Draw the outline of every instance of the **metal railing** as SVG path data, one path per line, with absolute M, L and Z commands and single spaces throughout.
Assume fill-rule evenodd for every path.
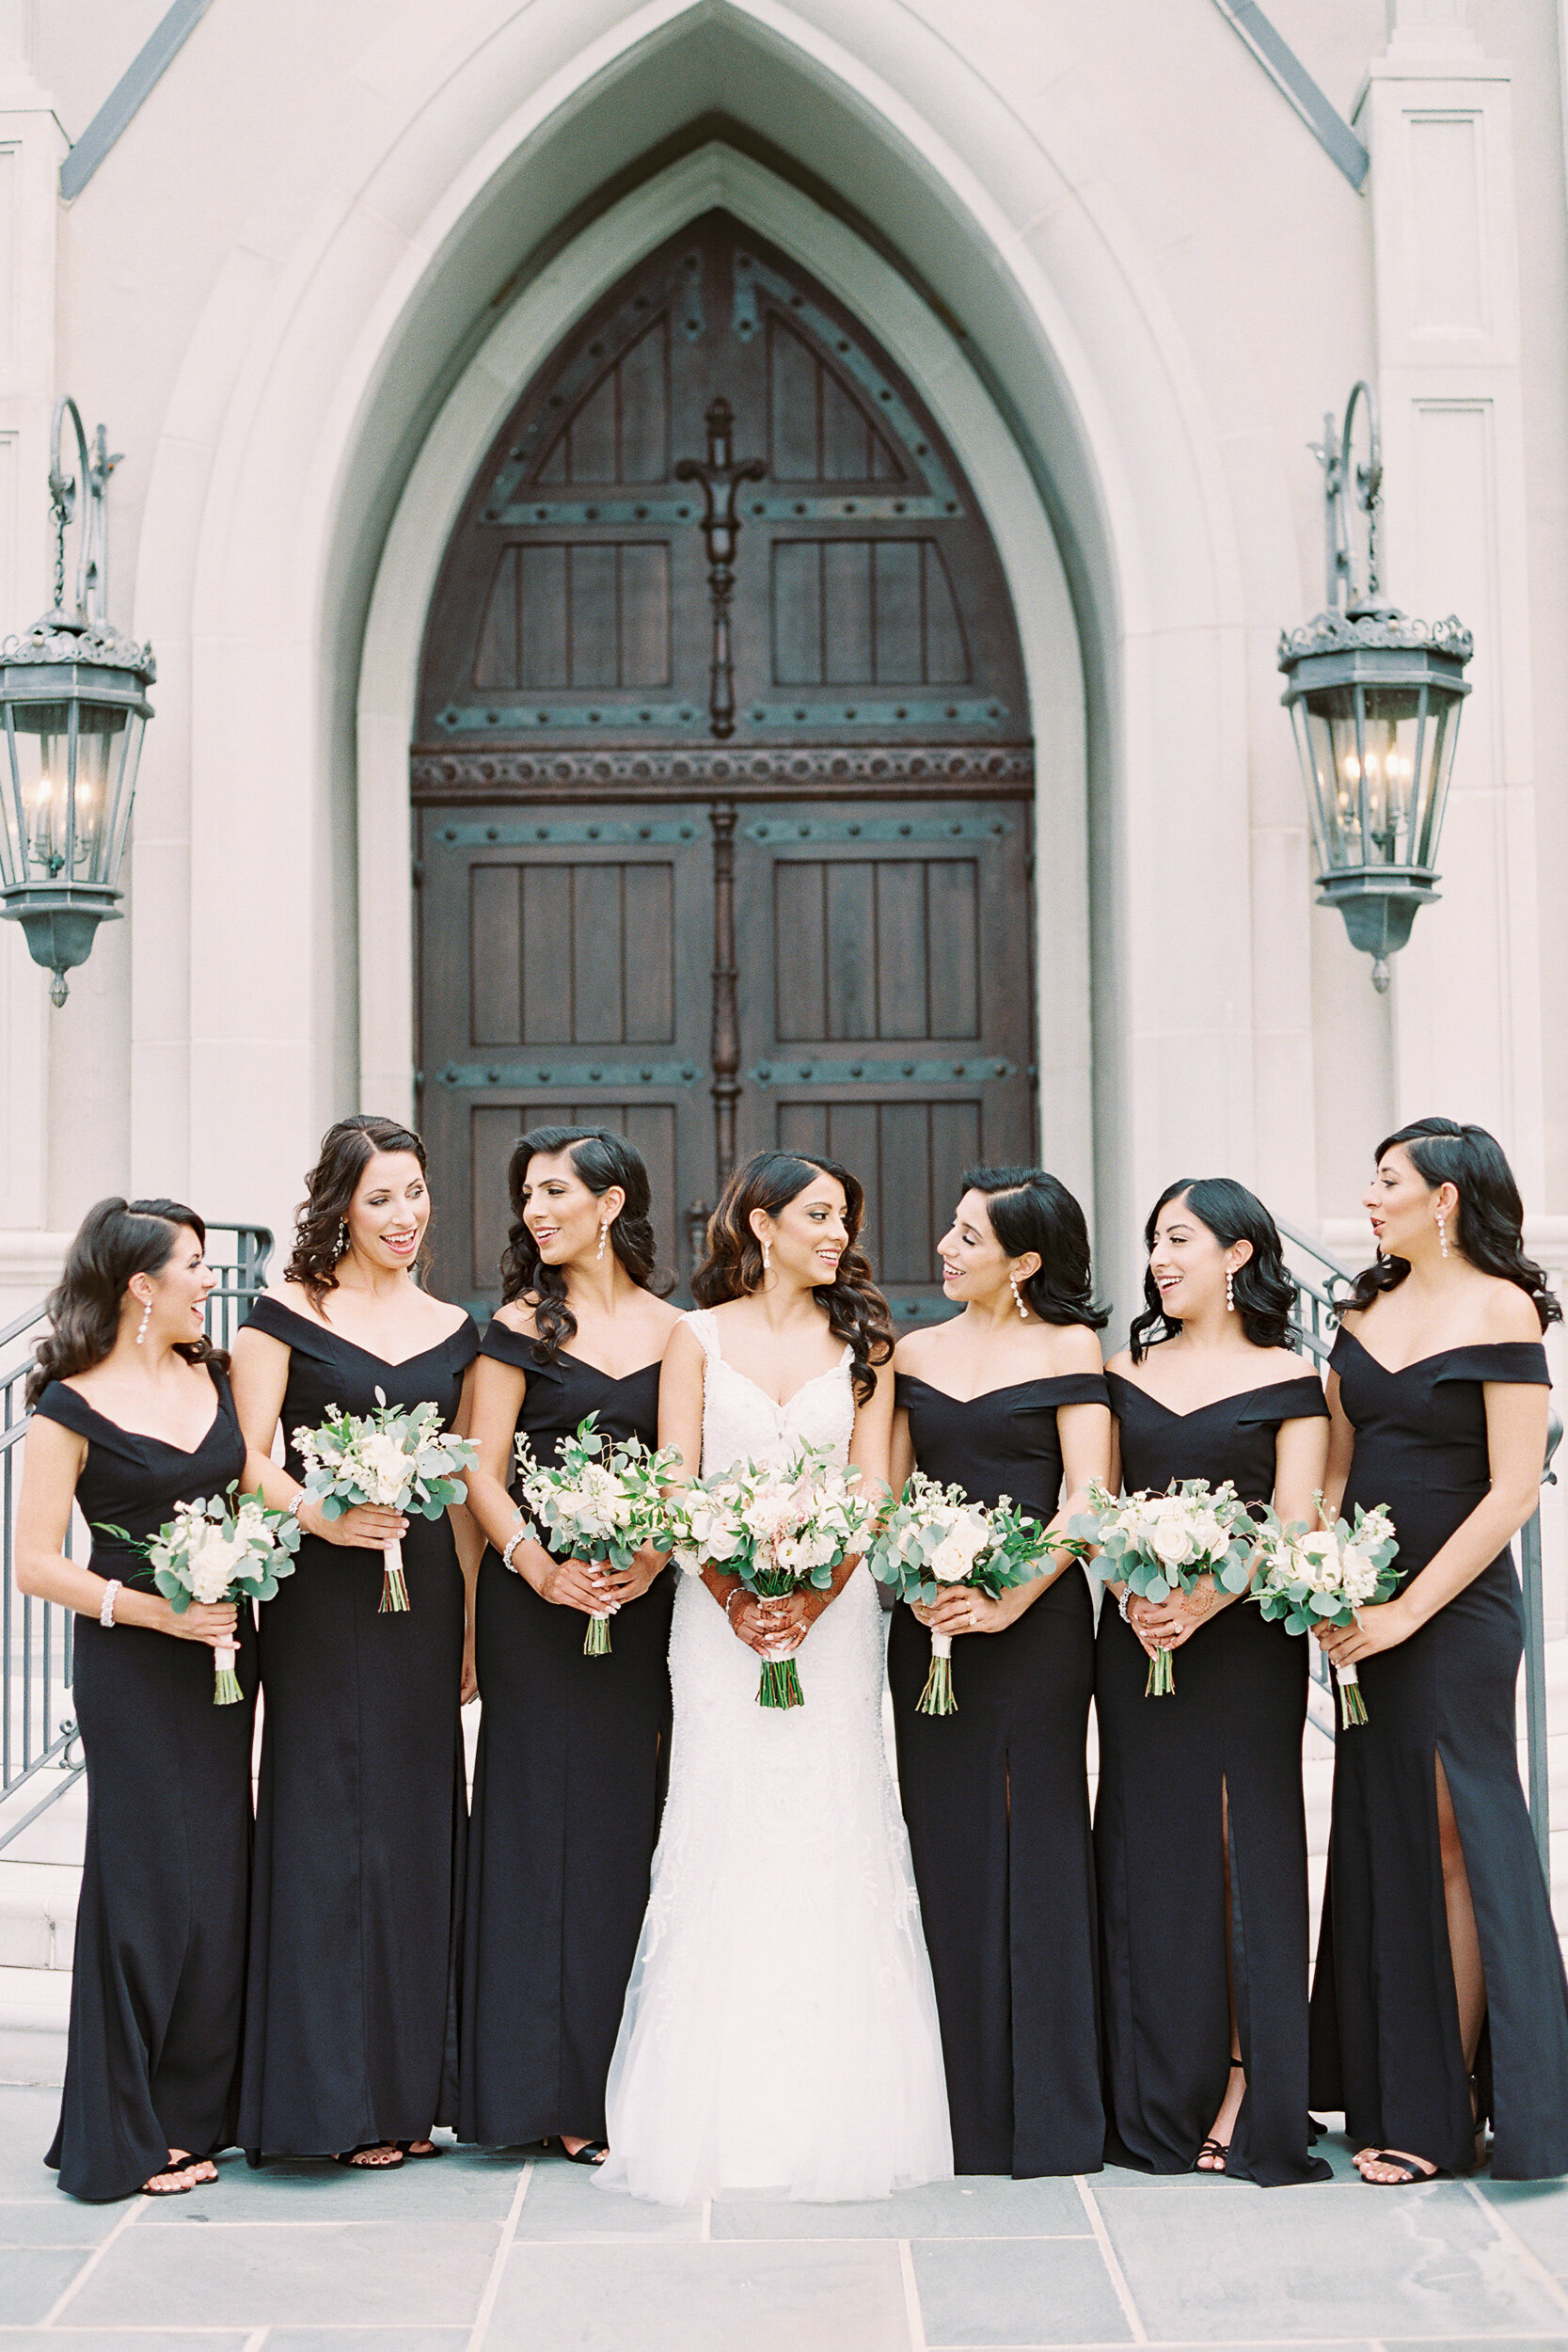
M 0 1851 L 81 1777 L 84 1767 L 72 1758 L 79 1733 L 71 1708 L 73 1612 L 19 1592 L 14 1578 L 15 1518 L 21 1481 L 22 1444 L 29 1416 L 24 1403 L 24 1386 L 47 1321 L 42 1302 L 0 1329 L 0 1806 L 35 1778 L 40 1794 L 29 1809 L 0 1826 Z M 208 1230 L 208 1260 L 220 1278 L 206 1305 L 206 1331 L 218 1346 L 229 1346 L 248 1301 L 261 1289 L 274 1240 L 269 1229 L 249 1225 L 215 1225 Z M 66 1547 L 74 1557 L 85 1534 L 75 1514 Z
M 1519 1534 L 1519 1564 L 1523 1599 L 1525 1698 L 1528 1807 L 1532 1830 L 1548 1887 L 1551 1883 L 1544 1601 L 1539 1505 Z M 1279 1230 L 1289 1254 L 1308 1261 L 1308 1271 L 1287 1265 L 1298 1293 L 1291 1321 L 1302 1346 L 1323 1369 L 1333 1347 L 1338 1288 L 1354 1280 L 1352 1271 L 1296 1229 L 1280 1222 Z M 1337 1714 L 1332 1669 L 1315 1642 L 1309 1645 L 1313 1681 L 1327 1699 L 1326 1710 L 1312 1710 L 1310 1720 L 1330 1740 L 1336 1737 Z M 1551 1462 L 1562 1434 L 1562 1422 L 1554 1410 L 1550 1420 L 1542 1486 L 1557 1484 Z

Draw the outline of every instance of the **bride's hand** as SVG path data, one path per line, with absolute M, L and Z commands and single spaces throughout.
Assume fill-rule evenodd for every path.
M 736 1637 L 764 1659 L 794 1655 L 806 1629 L 802 1623 L 798 1636 L 789 1632 L 779 1613 L 788 1606 L 783 1600 L 756 1597 L 738 1586 L 725 1604 L 725 1614 Z

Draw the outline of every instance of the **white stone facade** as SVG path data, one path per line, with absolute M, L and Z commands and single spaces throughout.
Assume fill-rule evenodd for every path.
M 1568 256 L 1560 11 L 1536 0 L 1266 0 L 1266 14 L 1371 152 L 1356 192 L 1210 0 L 214 0 L 77 196 L 58 199 L 59 163 L 168 12 L 165 0 L 0 0 L 0 628 L 24 627 L 47 601 L 47 420 L 61 389 L 126 453 L 111 487 L 112 617 L 154 644 L 159 670 L 137 802 L 126 921 L 106 928 L 57 1014 L 14 926 L 0 929 L 0 1316 L 39 1295 L 81 1210 L 105 1190 L 156 1190 L 282 1228 L 327 1119 L 355 1105 L 407 1111 L 413 1055 L 407 759 L 420 635 L 441 550 L 480 457 L 534 365 L 598 294 L 687 218 L 721 202 L 798 258 L 867 320 L 938 415 L 988 513 L 1020 615 L 1037 739 L 1041 1120 L 1046 1158 L 1093 1202 L 1105 1280 L 1126 1311 L 1143 1210 L 1174 1173 L 1232 1171 L 1291 1220 L 1361 1254 L 1355 1208 L 1371 1145 L 1400 1119 L 1437 1109 L 1493 1126 L 1520 1174 L 1538 1253 L 1568 1262 L 1568 809 L 1560 747 L 1568 737 Z M 1386 472 L 1385 586 L 1409 612 L 1463 615 L 1478 640 L 1441 858 L 1444 883 L 1380 999 L 1336 914 L 1312 906 L 1307 825 L 1274 659 L 1278 633 L 1323 602 L 1320 473 L 1307 447 L 1361 375 L 1381 392 Z

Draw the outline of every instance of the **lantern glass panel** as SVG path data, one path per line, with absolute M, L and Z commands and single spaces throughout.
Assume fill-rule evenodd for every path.
M 1322 835 L 1330 866 L 1342 869 L 1421 865 L 1431 837 L 1434 759 L 1440 737 L 1448 732 L 1432 708 L 1427 687 L 1357 684 L 1321 689 L 1307 693 L 1306 731 Z
M 9 711 L 12 755 L 13 830 L 21 834 L 24 864 L 22 878 L 35 882 L 112 883 L 115 879 L 121 829 L 119 819 L 126 782 L 134 783 L 134 765 L 127 775 L 127 755 L 139 747 L 141 716 L 120 705 L 68 699 L 12 703 Z

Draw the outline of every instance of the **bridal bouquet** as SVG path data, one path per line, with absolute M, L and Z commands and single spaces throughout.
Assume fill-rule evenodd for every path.
M 906 1601 L 932 1605 L 945 1589 L 964 1584 L 997 1599 L 1004 1590 L 1037 1578 L 1050 1543 L 1038 1522 L 1003 1497 L 990 1508 L 970 1501 L 961 1486 L 942 1485 L 916 1470 L 900 1498 L 883 1516 L 865 1557 L 872 1574 Z M 951 1672 L 952 1635 L 931 1631 L 932 1663 L 916 1710 L 936 1716 L 957 1712 Z
M 875 1518 L 875 1502 L 858 1489 L 859 1473 L 834 1462 L 827 1449 L 802 1445 L 784 1465 L 744 1462 L 696 1485 L 675 1489 L 666 1500 L 667 1537 L 680 1568 L 693 1574 L 709 1565 L 738 1576 L 746 1589 L 759 1597 L 785 1597 L 802 1583 L 827 1590 L 836 1568 L 865 1536 Z M 804 1703 L 795 1658 L 763 1661 L 757 1702 L 765 1708 L 788 1708 Z
M 610 1564 L 624 1572 L 643 1545 L 664 1548 L 666 1513 L 661 1490 L 679 1466 L 679 1449 L 669 1448 L 654 1454 L 637 1438 L 612 1442 L 596 1430 L 597 1413 L 589 1413 L 573 1437 L 562 1442 L 554 1468 L 541 1467 L 524 1432 L 515 1438 L 520 1501 L 543 1532 L 539 1538 L 557 1558 Z M 608 1614 L 592 1613 L 582 1645 L 585 1656 L 610 1654 Z
M 477 1449 L 471 1441 L 442 1430 L 440 1414 L 432 1401 L 408 1409 L 388 1406 L 383 1389 L 375 1388 L 378 1410 L 368 1416 L 352 1416 L 332 1404 L 319 1428 L 295 1432 L 294 1445 L 309 1466 L 305 1493 L 321 1501 L 324 1518 L 334 1520 L 356 1505 L 372 1504 L 436 1520 L 448 1506 L 465 1502 L 466 1486 L 451 1474 L 473 1461 Z M 384 1583 L 379 1612 L 406 1612 L 410 1607 L 403 1565 L 401 1543 L 395 1539 L 384 1548 Z
M 1132 1595 L 1158 1603 L 1179 1590 L 1189 1594 L 1206 1574 L 1227 1594 L 1239 1594 L 1248 1587 L 1259 1529 L 1229 1480 L 1213 1489 L 1201 1479 L 1188 1479 L 1157 1495 L 1143 1491 L 1117 1500 L 1097 1482 L 1089 1489 L 1090 1509 L 1070 1521 L 1068 1534 L 1085 1547 L 1099 1548 L 1090 1570 L 1106 1582 L 1123 1581 Z M 1146 1684 L 1146 1696 L 1174 1695 L 1173 1661 L 1167 1648 L 1154 1652 Z
M 1271 1508 L 1261 1531 L 1259 1565 L 1251 1594 L 1267 1620 L 1284 1619 L 1287 1633 L 1301 1634 L 1327 1625 L 1348 1629 L 1361 1607 L 1388 1600 L 1403 1572 L 1390 1566 L 1399 1547 L 1391 1518 L 1384 1505 L 1369 1511 L 1357 1505 L 1354 1528 L 1341 1517 L 1333 1527 L 1309 1528 L 1306 1522 L 1282 1523 Z M 1341 1728 L 1347 1729 L 1368 1721 L 1354 1663 L 1336 1666 Z M 1315 1497 L 1322 1516 L 1323 1497 Z
M 134 1546 L 150 1562 L 156 1588 L 179 1615 L 194 1601 L 207 1605 L 270 1600 L 280 1579 L 293 1573 L 300 1532 L 292 1515 L 267 1508 L 259 1491 L 240 1496 L 230 1508 L 225 1496 L 176 1504 L 174 1518 L 150 1539 L 136 1543 L 123 1529 L 105 1522 L 102 1531 Z M 243 1696 L 237 1675 L 238 1642 L 214 1645 L 214 1705 L 238 1703 Z M 228 1499 L 235 1496 L 237 1480 L 226 1490 Z

